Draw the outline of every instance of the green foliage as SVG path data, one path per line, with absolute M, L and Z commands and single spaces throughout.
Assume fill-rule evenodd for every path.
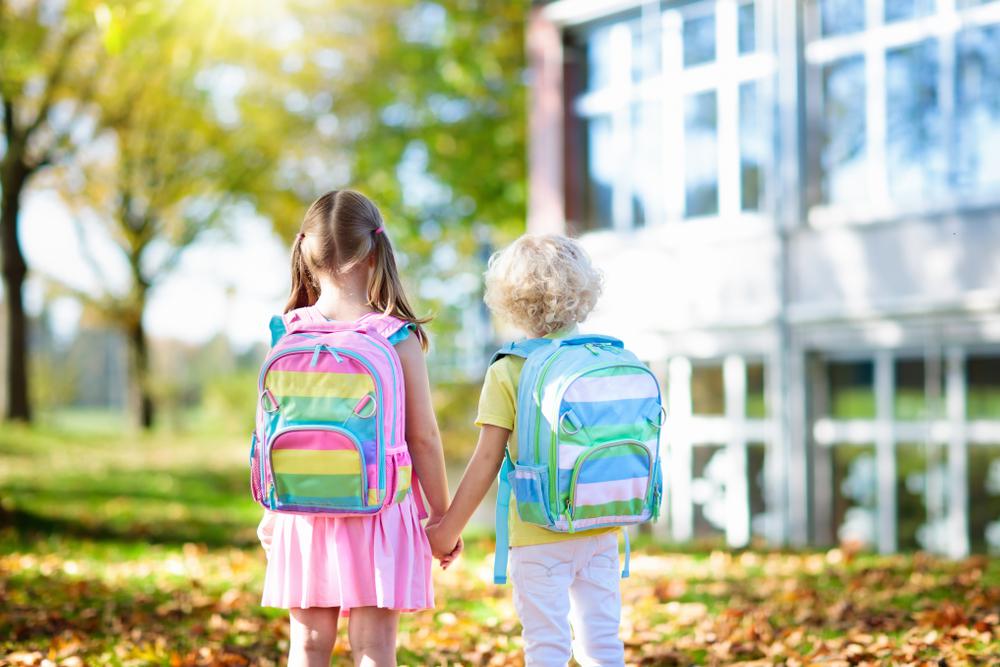
M 213 375 L 204 381 L 202 407 L 205 414 L 205 419 L 209 421 L 217 428 L 223 429 L 227 432 L 248 432 L 252 429 L 257 398 L 256 394 L 257 372 L 253 370 L 243 370 L 225 374 Z
M 433 403 L 438 422 L 446 457 L 451 461 L 464 465 L 472 454 L 478 438 L 479 429 L 472 423 L 477 410 L 481 386 L 477 383 L 439 383 L 433 387 Z

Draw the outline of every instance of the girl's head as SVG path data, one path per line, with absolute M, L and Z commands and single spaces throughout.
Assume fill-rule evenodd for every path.
M 491 256 L 485 278 L 486 287 L 485 296 L 486 304 L 495 315 L 536 336 L 542 336 L 567 329 L 585 320 L 596 304 L 602 289 L 602 275 L 593 266 L 589 257 L 577 241 L 558 235 L 525 235 L 506 248 Z
M 336 283 L 355 271 L 367 271 L 367 300 L 371 308 L 414 324 L 416 334 L 425 350 L 427 345 L 426 334 L 420 325 L 428 320 L 417 317 L 408 302 L 399 276 L 391 243 L 385 232 L 382 216 L 373 202 L 359 193 L 349 190 L 338 190 L 321 195 L 309 208 L 294 243 L 292 253 L 292 289 L 285 311 L 316 304 L 320 290 L 320 276 L 326 276 Z

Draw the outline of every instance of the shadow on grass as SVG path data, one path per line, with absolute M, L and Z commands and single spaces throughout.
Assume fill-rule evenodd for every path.
M 254 528 L 243 522 L 190 519 L 180 521 L 168 520 L 155 523 L 132 522 L 120 525 L 110 522 L 91 522 L 43 515 L 19 508 L 0 513 L 0 529 L 12 529 L 22 542 L 28 543 L 56 535 L 85 539 L 94 541 L 125 542 L 164 545 L 176 545 L 188 543 L 204 544 L 209 547 L 226 547 L 247 548 L 257 544 Z
M 255 528 L 259 511 L 251 499 L 245 471 L 235 469 L 231 471 L 113 470 L 98 477 L 85 473 L 61 474 L 50 479 L 41 475 L 32 480 L 11 480 L 0 489 L 4 511 L 0 512 L 0 528 L 10 528 L 25 541 L 59 535 L 105 541 L 168 544 L 199 543 L 214 547 L 246 547 L 256 543 Z

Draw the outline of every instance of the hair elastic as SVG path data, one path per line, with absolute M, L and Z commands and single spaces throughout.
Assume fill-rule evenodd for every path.
M 384 231 L 384 226 L 381 225 L 374 230 L 374 234 L 377 235 L 382 234 Z
M 305 233 L 300 232 L 297 236 L 297 240 L 301 240 L 305 238 Z

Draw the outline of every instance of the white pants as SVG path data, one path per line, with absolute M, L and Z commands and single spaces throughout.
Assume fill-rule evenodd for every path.
M 596 536 L 540 545 L 513 547 L 510 552 L 510 565 L 514 604 L 522 622 L 526 667 L 565 667 L 572 654 L 582 667 L 611 667 L 624 665 L 624 647 L 619 635 L 621 600 L 619 581 L 617 531 Z

